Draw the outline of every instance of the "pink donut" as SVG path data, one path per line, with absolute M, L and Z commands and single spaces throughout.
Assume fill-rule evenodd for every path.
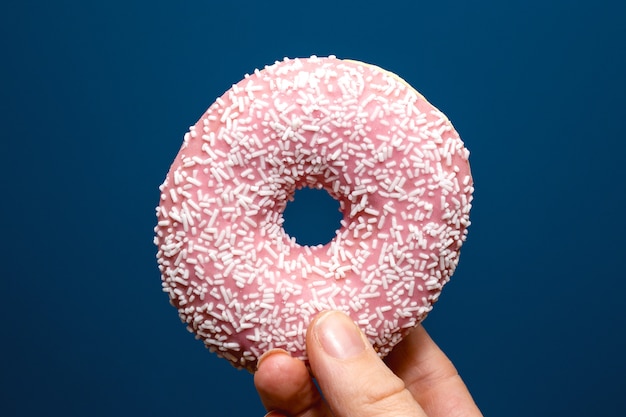
M 273 348 L 282 348 L 306 361 L 305 338 L 306 327 L 317 313 L 330 309 L 342 310 L 354 319 L 382 357 L 429 313 L 458 264 L 459 250 L 467 235 L 473 188 L 468 158 L 469 153 L 448 119 L 398 76 L 375 66 L 355 61 L 313 57 L 306 59 L 287 59 L 246 76 L 217 100 L 188 132 L 162 186 L 155 240 L 163 288 L 185 324 L 209 349 L 238 367 L 254 371 L 259 356 Z M 297 188 L 303 187 L 323 189 L 340 202 L 343 219 L 334 239 L 325 245 L 301 246 L 282 229 L 282 213 Z

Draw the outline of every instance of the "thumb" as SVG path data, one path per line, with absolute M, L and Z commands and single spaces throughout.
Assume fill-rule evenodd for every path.
M 312 372 L 318 382 L 326 400 L 336 417 L 358 416 L 363 417 L 392 416 L 409 416 L 426 417 L 425 413 L 405 387 L 404 382 L 391 371 L 378 356 L 363 334 L 349 317 L 339 311 L 330 311 L 318 315 L 307 330 L 307 351 Z

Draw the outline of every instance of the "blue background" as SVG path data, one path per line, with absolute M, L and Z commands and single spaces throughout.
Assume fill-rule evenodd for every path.
M 470 232 L 458 270 L 425 326 L 457 366 L 486 416 L 626 416 L 626 333 L 624 251 L 626 247 L 626 177 L 624 173 L 626 102 L 626 3 L 618 1 L 525 0 L 339 2 L 235 2 L 230 6 L 204 1 L 21 1 L 0 5 L 0 185 L 1 328 L 0 414 L 4 416 L 264 415 L 249 374 L 212 355 L 188 334 L 161 290 L 152 238 L 159 185 L 179 148 L 184 133 L 216 98 L 246 73 L 286 56 L 333 55 L 371 62 L 400 74 L 450 117 L 469 148 L 476 189 Z

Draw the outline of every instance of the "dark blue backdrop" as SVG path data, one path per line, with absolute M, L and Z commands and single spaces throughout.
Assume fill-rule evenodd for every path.
M 162 292 L 151 239 L 159 187 L 185 132 L 218 96 L 249 72 L 286 56 L 333 55 L 374 63 L 400 74 L 450 117 L 470 149 L 476 187 L 473 223 L 457 272 L 425 326 L 454 361 L 486 416 L 625 416 L 626 328 L 624 268 L 626 185 L 624 170 L 626 98 L 626 3 L 619 1 L 533 0 L 336 2 L 233 2 L 233 6 L 213 5 L 208 1 L 23 1 L 0 5 L 1 184 L 0 225 L 2 352 L 0 375 L 0 416 L 263 415 L 250 375 L 213 356 L 188 334 Z

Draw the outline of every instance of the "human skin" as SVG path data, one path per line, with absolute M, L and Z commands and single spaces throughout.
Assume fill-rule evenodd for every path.
M 293 358 L 283 350 L 271 350 L 262 357 L 254 377 L 254 382 L 263 403 L 271 417 L 289 416 L 294 417 L 339 417 L 358 416 L 362 417 L 395 416 L 442 417 L 478 417 L 482 415 L 453 364 L 432 340 L 420 324 L 382 361 L 357 326 L 345 314 L 329 310 L 318 315 L 308 328 L 306 340 L 310 371 L 302 360 Z M 314 379 L 318 383 L 321 393 L 315 384 Z

